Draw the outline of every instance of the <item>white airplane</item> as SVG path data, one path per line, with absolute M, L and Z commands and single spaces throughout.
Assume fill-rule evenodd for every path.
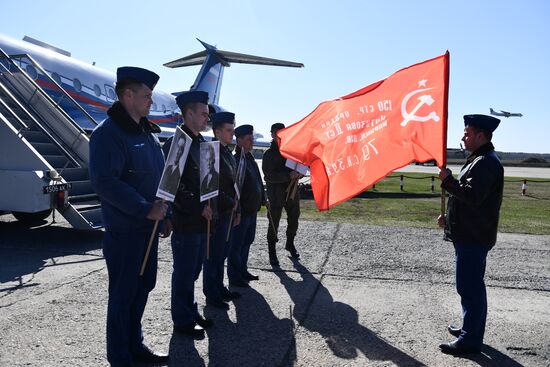
M 52 79 L 60 86 L 90 114 L 99 123 L 107 117 L 106 111 L 117 98 L 114 89 L 117 74 L 73 58 L 69 52 L 28 37 L 23 40 L 17 40 L 0 34 L 0 72 L 2 72 L 3 53 L 11 56 L 12 60 L 30 76 L 55 101 L 61 99 L 60 105 L 84 130 L 91 131 L 96 125 L 83 116 L 71 102 L 64 103 L 59 88 L 52 84 Z M 207 50 L 164 64 L 168 67 L 179 67 L 203 64 L 190 90 L 208 91 L 210 98 L 210 113 L 224 110 L 218 104 L 224 68 L 232 62 L 293 67 L 303 67 L 304 64 L 218 50 L 217 48 L 199 40 Z M 175 96 L 182 92 L 170 93 L 155 89 L 153 93 L 153 103 L 148 119 L 160 125 L 164 138 L 173 135 L 175 127 L 179 124 L 181 113 L 175 101 Z M 45 76 L 26 55 L 31 56 L 47 73 L 50 77 Z M 139 66 L 139 62 L 134 63 Z
M 496 116 L 502 116 L 507 118 L 510 117 L 521 117 L 524 116 L 520 113 L 513 113 L 501 110 L 502 111 L 498 112 L 490 108 L 490 114 Z

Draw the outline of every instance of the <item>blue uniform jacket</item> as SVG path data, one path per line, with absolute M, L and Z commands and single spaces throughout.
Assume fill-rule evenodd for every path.
M 265 205 L 265 192 L 263 183 L 258 166 L 252 154 L 249 152 L 245 154 L 246 165 L 243 185 L 241 189 L 240 204 L 242 216 L 247 215 L 256 214 L 260 209 L 262 205 Z M 241 152 L 241 148 L 237 145 L 234 156 L 238 165 L 240 164 Z
M 120 102 L 115 102 L 108 112 L 109 117 L 95 128 L 90 139 L 90 159 L 89 168 L 91 183 L 101 202 L 104 223 L 107 230 L 129 232 L 147 230 L 151 229 L 155 221 L 147 220 L 146 216 L 152 207 L 164 165 L 164 158 L 158 139 L 153 133 L 161 131 L 157 126 L 146 119 L 142 118 L 139 125 L 130 117 Z

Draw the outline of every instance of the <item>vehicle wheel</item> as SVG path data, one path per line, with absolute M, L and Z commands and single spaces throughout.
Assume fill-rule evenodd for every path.
M 35 224 L 39 224 L 43 222 L 51 213 L 52 209 L 42 211 L 33 213 L 17 212 L 12 212 L 13 216 L 19 221 L 25 224 L 31 225 Z

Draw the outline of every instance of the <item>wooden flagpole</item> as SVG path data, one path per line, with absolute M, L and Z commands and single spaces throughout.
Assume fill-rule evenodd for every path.
M 444 73 L 445 83 L 444 102 L 445 100 L 443 115 L 443 145 L 443 169 L 446 169 L 447 153 L 448 113 L 448 102 L 449 88 L 450 66 L 450 54 L 448 49 L 445 54 L 445 68 Z M 442 188 L 441 193 L 441 215 L 444 216 L 445 214 L 445 190 L 446 189 Z
M 295 180 L 295 184 L 294 184 L 292 192 L 290 197 L 292 201 L 293 199 L 294 201 L 294 199 L 296 195 L 297 190 L 299 183 L 299 178 L 296 178 Z
M 444 216 L 445 216 L 445 208 L 446 202 L 445 204 L 446 197 L 446 193 L 445 189 L 442 188 L 441 193 L 441 199 L 440 197 L 441 205 L 441 215 Z
M 142 264 L 141 270 L 140 272 L 140 276 L 143 276 L 147 263 L 150 252 L 152 245 L 152 243 L 157 233 L 158 223 L 159 225 L 159 220 L 156 220 L 151 234 L 147 248 Z
M 232 227 L 233 220 L 235 211 L 235 209 L 232 209 L 230 219 L 226 236 L 226 242 L 230 241 L 229 240 L 230 235 Z
M 226 236 L 226 242 L 230 241 L 229 240 L 231 231 L 233 226 L 232 225 L 235 212 L 235 206 L 232 210 Z M 244 151 L 245 150 L 241 150 L 241 156 L 239 159 L 239 165 L 238 167 L 240 167 L 241 161 L 244 167 L 246 163 L 245 157 L 243 157 Z M 234 197 L 235 202 L 236 201 L 241 199 L 240 198 L 236 193 Z M 242 185 L 239 189 L 237 184 L 235 184 L 238 190 L 242 190 Z M 237 167 L 237 172 L 236 176 L 237 176 L 240 170 Z M 244 171 L 247 168 L 243 168 Z M 238 195 L 242 195 L 242 191 L 241 193 Z M 236 177 L 236 181 L 238 181 L 237 179 Z
M 275 235 L 276 236 L 277 236 L 277 232 L 275 228 L 272 216 L 270 210 L 270 205 L 266 205 L 267 213 L 270 220 L 268 221 L 270 222 Z
M 293 199 L 295 194 L 295 187 L 297 186 L 298 179 L 292 179 L 289 184 L 286 190 L 287 194 L 286 197 L 285 202 L 288 201 L 289 197 Z M 294 191 L 294 194 L 291 193 L 293 193 Z
M 207 259 L 211 258 L 210 257 L 210 233 L 211 221 L 209 218 L 207 221 Z M 209 208 L 210 204 L 210 199 L 208 199 L 207 205 Z

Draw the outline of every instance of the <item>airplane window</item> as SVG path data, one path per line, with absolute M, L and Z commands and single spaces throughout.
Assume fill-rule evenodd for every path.
M 101 91 L 100 87 L 96 84 L 95 83 L 93 87 L 95 95 L 98 97 L 102 96 L 101 95 Z
M 61 79 L 59 75 L 55 72 L 53 72 L 52 74 L 51 72 L 51 77 L 57 84 L 61 85 Z
M 115 94 L 113 90 L 114 89 L 109 88 L 107 89 L 108 93 L 110 99 L 114 100 L 116 99 Z
M 73 84 L 74 88 L 77 92 L 81 92 L 82 90 L 82 85 L 79 79 L 75 78 L 73 80 Z
M 27 74 L 30 75 L 28 76 L 34 80 L 35 80 L 38 78 L 38 74 L 37 71 L 33 65 L 28 64 L 25 69 Z

